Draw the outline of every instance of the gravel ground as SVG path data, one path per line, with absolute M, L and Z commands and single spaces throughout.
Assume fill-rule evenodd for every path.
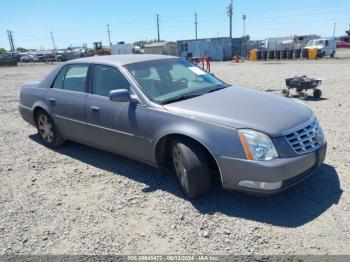
M 215 74 L 227 82 L 267 91 L 279 96 L 285 78 L 304 74 L 325 79 L 323 84 L 324 98 L 318 101 L 312 100 L 306 102 L 315 112 L 325 130 L 329 145 L 326 162 L 322 169 L 300 184 L 275 198 L 258 198 L 234 192 L 224 192 L 217 185 L 208 196 L 192 201 L 184 199 L 174 177 L 137 162 L 72 142 L 57 150 L 48 149 L 41 143 L 35 129 L 22 120 L 17 110 L 20 86 L 25 83 L 39 80 L 52 69 L 55 65 L 21 65 L 11 68 L 0 68 L 0 149 L 1 154 L 0 167 L 1 180 L 0 187 L 0 254 L 203 254 L 350 254 L 349 222 L 350 218 L 349 172 L 350 160 L 350 101 L 348 97 L 350 58 L 313 61 L 222 63 L 214 63 L 212 67 Z M 350 53 L 342 53 L 344 58 Z

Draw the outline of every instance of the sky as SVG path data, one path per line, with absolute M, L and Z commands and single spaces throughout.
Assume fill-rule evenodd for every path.
M 91 47 L 93 42 L 102 41 L 104 45 L 108 45 L 107 23 L 110 27 L 112 44 L 122 41 L 130 43 L 140 40 L 149 40 L 157 38 L 156 13 L 160 18 L 160 36 L 162 40 L 172 41 L 195 38 L 194 12 L 198 13 L 198 38 L 219 37 L 229 36 L 229 20 L 225 9 L 230 0 L 135 0 L 131 1 L 123 0 L 50 0 L 12 0 L 2 2 L 0 6 L 0 48 L 10 49 L 6 30 L 12 30 L 15 47 L 20 47 L 40 49 L 51 49 L 53 46 L 50 34 L 52 30 L 57 48 L 65 48 L 69 46 L 79 46 L 83 43 L 87 43 Z M 243 33 L 243 23 L 242 16 L 247 14 L 246 25 L 246 32 L 254 40 L 263 39 L 270 37 L 306 34 L 318 34 L 325 37 L 333 36 L 334 23 L 336 23 L 336 36 L 344 35 L 350 26 L 350 0 L 295 0 L 291 1 L 279 0 L 234 0 L 233 31 L 233 37 L 241 37 Z

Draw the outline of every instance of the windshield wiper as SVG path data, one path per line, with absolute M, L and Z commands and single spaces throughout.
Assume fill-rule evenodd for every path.
M 210 93 L 215 92 L 226 88 L 230 85 L 224 85 L 226 86 L 217 87 L 212 89 L 207 92 L 208 93 Z
M 188 94 L 180 95 L 170 99 L 164 101 L 160 104 L 167 104 L 175 102 L 181 101 L 192 98 L 200 96 L 204 94 L 205 93 L 195 93 L 193 94 Z
M 198 93 L 186 94 L 182 95 L 166 100 L 160 103 L 163 104 L 167 104 L 184 100 L 200 96 L 217 91 L 224 89 L 230 86 L 231 85 L 227 85 L 219 87 L 218 87 L 211 89 L 208 91 Z

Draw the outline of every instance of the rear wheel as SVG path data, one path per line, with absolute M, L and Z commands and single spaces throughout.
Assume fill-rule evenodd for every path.
M 189 198 L 193 198 L 198 197 L 206 193 L 210 190 L 211 185 L 210 176 L 209 162 L 206 153 L 198 144 L 187 139 L 176 139 L 172 141 L 171 151 L 174 169 L 178 179 L 178 181 L 183 191 Z
M 36 114 L 36 121 L 38 132 L 45 143 L 46 144 L 50 146 L 57 147 L 61 146 L 64 142 L 64 140 L 62 136 L 51 118 L 45 111 L 41 110 Z
M 321 98 L 322 94 L 322 91 L 319 89 L 315 89 L 313 92 L 313 94 L 314 98 L 318 99 Z
M 324 51 L 323 53 L 322 51 L 318 56 L 319 58 L 323 58 L 325 55 Z

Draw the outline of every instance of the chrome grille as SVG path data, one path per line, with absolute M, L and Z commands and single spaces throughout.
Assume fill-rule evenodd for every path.
M 292 131 L 286 135 L 285 136 L 285 137 L 290 145 L 296 153 L 300 154 L 307 153 L 313 151 L 317 149 L 322 145 L 323 141 L 323 134 L 321 128 L 320 128 L 317 120 L 315 120 L 310 123 L 305 124 L 304 127 L 297 128 L 297 129 Z

